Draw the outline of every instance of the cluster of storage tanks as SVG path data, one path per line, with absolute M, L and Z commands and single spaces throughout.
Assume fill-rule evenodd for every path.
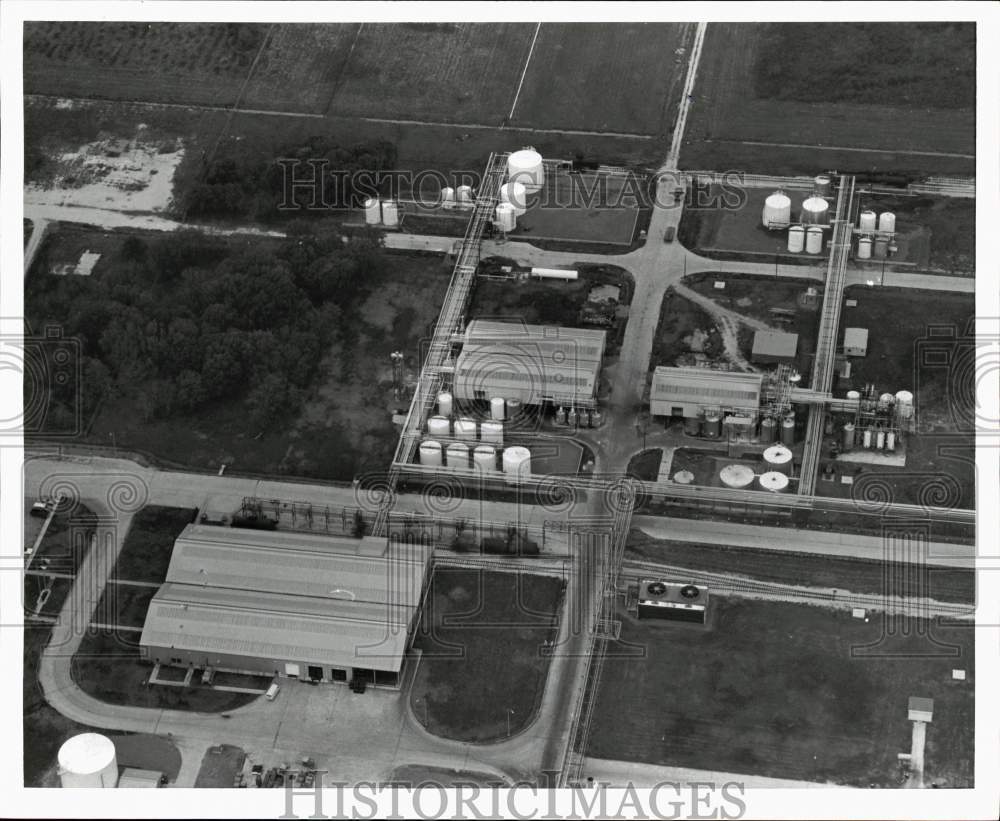
M 766 198 L 762 213 L 762 225 L 769 230 L 788 230 L 787 249 L 789 253 L 801 253 L 820 254 L 823 247 L 823 226 L 829 225 L 830 217 L 830 205 L 827 199 L 831 189 L 831 180 L 828 176 L 819 175 L 814 180 L 812 193 L 802 201 L 797 224 L 792 222 L 792 201 L 789 195 L 780 190 L 774 192 Z
M 544 165 L 542 156 L 531 147 L 509 154 L 507 165 L 507 182 L 500 187 L 499 197 L 500 201 L 495 209 L 494 222 L 498 229 L 505 232 L 513 231 L 516 227 L 518 218 L 526 212 L 528 195 L 541 189 L 544 183 Z
M 453 209 L 458 208 L 467 209 L 473 207 L 474 203 L 474 195 L 473 188 L 468 185 L 461 185 L 457 189 L 452 187 L 446 187 L 441 190 L 440 195 L 440 206 L 445 209 Z
M 400 211 L 398 203 L 393 200 L 381 200 L 377 197 L 370 197 L 364 201 L 364 214 L 365 224 L 372 226 L 381 224 L 386 227 L 398 227 L 400 218 Z
M 737 463 L 724 466 L 719 472 L 718 478 L 721 485 L 726 488 L 740 490 L 762 490 L 775 493 L 788 492 L 791 482 L 792 452 L 780 444 L 765 451 L 763 471 L 759 473 L 749 466 Z M 682 470 L 674 474 L 673 481 L 678 484 L 692 484 L 695 477 L 690 471 Z
M 768 445 L 777 441 L 790 448 L 795 442 L 795 414 L 791 411 L 779 418 L 768 417 L 758 420 L 748 416 L 722 415 L 719 411 L 707 410 L 703 416 L 684 417 L 684 432 L 690 436 L 698 436 L 709 440 L 722 439 L 737 439 L 751 440 L 756 439 Z
M 885 258 L 893 248 L 890 247 L 895 234 L 896 220 L 895 214 L 887 211 L 877 215 L 874 210 L 868 209 L 859 212 L 857 258 L 862 260 L 875 258 Z
M 592 428 L 600 424 L 603 418 L 601 412 L 596 409 L 570 408 L 568 410 L 560 405 L 556 411 L 554 417 L 555 424 L 559 426 L 567 426 L 577 428 L 583 427 Z
M 845 423 L 841 430 L 840 450 L 847 452 L 857 449 L 893 452 L 900 443 L 898 430 L 906 428 L 913 419 L 913 394 L 907 390 L 902 390 L 894 394 L 886 392 L 880 395 L 877 400 L 863 399 L 859 391 L 849 391 L 846 398 L 859 402 L 860 406 L 857 424 L 852 421 Z

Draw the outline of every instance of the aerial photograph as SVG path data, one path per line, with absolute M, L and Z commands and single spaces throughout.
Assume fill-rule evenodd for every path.
M 3 611 L 9 779 L 26 813 L 237 813 L 310 817 L 776 817 L 778 796 L 802 818 L 988 818 L 997 804 L 995 703 L 999 638 L 983 618 L 998 597 L 982 569 L 998 475 L 976 458 L 1000 433 L 995 407 L 983 405 L 984 365 L 999 373 L 997 307 L 982 296 L 998 265 L 977 247 L 977 129 L 996 128 L 996 72 L 984 74 L 997 8 L 908 3 L 894 22 L 865 19 L 871 4 L 802 4 L 706 21 L 698 4 L 641 4 L 617 21 L 590 19 L 570 4 L 333 5 L 314 14 L 294 3 L 8 6 L 3 35 L 19 68 L 5 85 L 3 152 L 24 176 L 5 179 L 5 252 L 2 368 L 17 370 L 4 417 L 5 567 L 19 571 Z M 124 802 L 81 787 L 165 789 Z

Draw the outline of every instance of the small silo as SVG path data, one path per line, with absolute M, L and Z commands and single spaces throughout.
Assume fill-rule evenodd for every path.
M 842 451 L 847 452 L 853 450 L 855 442 L 855 425 L 852 423 L 848 423 L 843 426 L 842 437 Z
M 859 219 L 859 231 L 864 234 L 873 234 L 876 230 L 876 221 L 877 217 L 875 211 L 869 209 L 861 212 Z
M 468 185 L 461 185 L 456 190 L 458 206 L 463 207 L 471 207 L 474 203 L 474 196 L 472 186 Z
M 543 186 L 545 179 L 543 160 L 542 156 L 532 148 L 527 148 L 509 154 L 507 166 L 510 181 L 519 182 L 523 184 L 529 192 L 538 190 Z
M 812 254 L 818 254 L 822 251 L 823 237 L 823 229 L 818 226 L 810 226 L 806 232 L 806 252 Z
M 496 421 L 483 421 L 480 426 L 480 439 L 482 442 L 499 445 L 503 445 L 503 423 Z
M 728 488 L 737 489 L 742 489 L 747 487 L 753 483 L 755 475 L 752 469 L 744 465 L 738 464 L 732 464 L 726 466 L 721 469 L 719 476 L 721 483 Z
M 829 220 L 829 203 L 824 198 L 813 196 L 804 200 L 802 204 L 801 215 L 800 221 L 804 224 L 810 225 L 817 224 L 827 224 Z
M 505 232 L 510 232 L 516 229 L 516 214 L 513 206 L 509 203 L 500 203 L 495 210 L 495 223 L 498 229 Z
M 783 191 L 776 191 L 766 198 L 762 212 L 762 225 L 769 230 L 780 230 L 788 227 L 791 220 L 791 200 Z
M 524 446 L 513 446 L 505 449 L 502 456 L 503 471 L 508 482 L 515 483 L 531 474 L 530 451 Z
M 686 485 L 694 483 L 694 475 L 691 471 L 681 470 L 674 474 L 673 479 L 675 483 Z
M 890 235 L 895 233 L 895 228 L 896 218 L 894 213 L 890 212 L 884 212 L 879 216 L 878 231 L 881 233 Z
M 456 192 L 454 188 L 449 186 L 441 189 L 440 196 L 440 204 L 443 209 L 453 209 L 456 205 Z
M 476 439 L 476 429 L 477 427 L 475 419 L 465 418 L 461 418 L 455 422 L 454 429 L 455 438 L 464 441 L 472 441 Z
M 814 178 L 814 195 L 821 197 L 828 197 L 831 193 L 831 178 L 826 175 L 819 175 Z
M 446 417 L 450 417 L 453 409 L 453 397 L 451 393 L 446 391 L 443 391 L 438 394 L 437 399 L 438 411 L 439 415 Z
M 703 434 L 706 438 L 715 439 L 719 438 L 721 434 L 721 417 L 719 413 L 715 412 L 707 412 L 703 424 Z
M 65 788 L 116 788 L 118 781 L 118 767 L 115 747 L 112 741 L 105 736 L 97 733 L 83 733 L 71 737 L 60 747 L 57 757 L 61 786 Z
M 786 474 L 776 471 L 769 471 L 760 475 L 758 481 L 761 488 L 766 491 L 776 493 L 783 493 L 788 491 L 789 487 L 789 479 Z
M 872 242 L 871 238 L 865 237 L 859 238 L 858 247 L 858 259 L 865 260 L 870 259 L 872 255 Z
M 432 437 L 449 438 L 451 434 L 451 425 L 448 418 L 442 415 L 429 417 L 427 425 L 428 427 L 428 432 Z
M 787 447 L 791 447 L 794 443 L 795 431 L 795 418 L 794 414 L 789 414 L 782 420 L 780 432 L 781 443 Z
M 767 417 L 760 422 L 760 441 L 766 444 L 772 443 L 777 439 L 778 423 L 773 417 Z
M 913 395 L 910 391 L 902 390 L 895 393 L 895 409 L 898 420 L 906 421 L 912 418 L 913 414 Z
M 491 472 L 496 471 L 497 467 L 496 460 L 496 449 L 490 445 L 478 445 L 473 452 L 473 464 L 476 469 L 486 472 Z
M 495 421 L 504 421 L 506 417 L 506 403 L 504 398 L 500 397 L 493 397 L 490 404 L 491 410 L 491 419 Z
M 514 209 L 515 216 L 520 216 L 526 213 L 527 205 L 527 189 L 523 183 L 519 182 L 509 182 L 501 186 L 500 191 L 500 202 L 510 204 Z
M 793 454 L 789 448 L 781 444 L 774 444 L 763 451 L 763 458 L 766 471 L 776 471 L 787 474 L 791 473 L 793 458 Z
M 364 202 L 364 212 L 365 224 L 370 225 L 378 225 L 381 221 L 381 205 L 378 197 L 369 197 Z
M 691 436 L 700 436 L 702 423 L 700 418 L 696 416 L 692 417 L 684 417 L 684 434 Z
M 441 443 L 433 440 L 424 440 L 419 447 L 419 456 L 420 464 L 425 466 L 438 467 L 442 466 L 442 447 Z
M 399 209 L 398 204 L 394 201 L 388 200 L 382 203 L 382 222 L 387 227 L 396 227 L 399 223 Z
M 799 224 L 790 228 L 788 234 L 787 250 L 792 253 L 801 253 L 805 245 L 805 228 Z
M 463 442 L 456 442 L 448 445 L 446 451 L 446 463 L 447 467 L 455 469 L 469 469 L 469 447 Z

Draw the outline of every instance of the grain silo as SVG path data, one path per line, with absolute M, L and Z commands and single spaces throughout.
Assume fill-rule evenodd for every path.
M 515 483 L 531 475 L 531 458 L 529 449 L 521 446 L 513 446 L 505 449 L 502 456 L 503 471 L 507 481 Z
M 447 467 L 457 469 L 469 469 L 469 446 L 462 442 L 456 442 L 448 445 L 445 453 Z
M 382 222 L 387 227 L 396 227 L 399 223 L 399 208 L 397 202 L 388 200 L 382 203 Z
M 498 229 L 505 232 L 510 232 L 516 229 L 516 214 L 513 206 L 509 203 L 500 203 L 495 210 L 495 223 Z
M 512 205 L 514 209 L 515 216 L 521 216 L 526 212 L 527 204 L 527 188 L 522 182 L 509 182 L 501 186 L 500 191 L 500 201 Z
M 805 228 L 799 224 L 790 228 L 788 234 L 787 250 L 792 253 L 799 253 L 803 251 L 805 243 Z
M 419 447 L 419 459 L 421 465 L 433 467 L 440 467 L 442 464 L 442 447 L 441 443 L 433 440 L 424 440 Z
M 762 225 L 769 230 L 780 230 L 788 227 L 791 220 L 791 200 L 783 191 L 776 191 L 766 198 L 762 212 Z
M 61 786 L 65 788 L 115 788 L 118 782 L 118 767 L 115 747 L 112 741 L 105 736 L 97 733 L 82 733 L 69 738 L 59 749 L 57 758 Z
M 381 207 L 380 200 L 376 197 L 369 197 L 364 202 L 364 217 L 366 225 L 378 225 L 381 221 Z
M 529 192 L 538 190 L 544 185 L 544 168 L 542 156 L 532 148 L 526 148 L 508 155 L 508 175 L 510 180 L 522 183 Z
M 821 253 L 823 241 L 823 228 L 814 225 L 809 227 L 806 232 L 806 253 L 815 254 Z
M 813 196 L 804 200 L 802 205 L 800 222 L 807 225 L 821 225 L 829 223 L 829 203 L 822 197 Z

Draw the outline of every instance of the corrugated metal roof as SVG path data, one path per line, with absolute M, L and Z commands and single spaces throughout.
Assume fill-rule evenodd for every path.
M 652 389 L 653 393 L 686 394 L 694 397 L 713 396 L 713 391 L 733 392 L 742 396 L 749 394 L 759 396 L 762 378 L 761 374 L 721 371 L 697 368 L 669 367 L 661 366 L 654 370 Z

